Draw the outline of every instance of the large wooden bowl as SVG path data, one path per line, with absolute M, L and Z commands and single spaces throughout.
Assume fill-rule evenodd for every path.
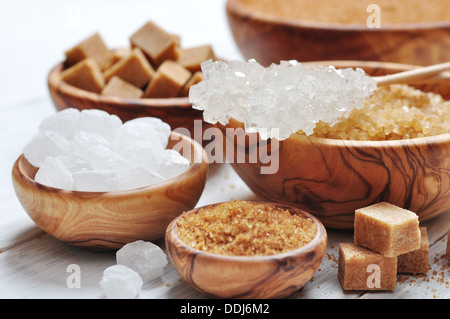
M 196 205 L 203 191 L 207 176 L 208 166 L 207 156 L 200 144 L 183 135 L 172 132 L 168 148 L 183 146 L 183 155 L 191 161 L 191 166 L 185 173 L 160 183 L 149 186 L 131 190 L 104 192 L 92 192 L 70 191 L 53 188 L 35 182 L 34 177 L 37 171 L 22 154 L 15 163 L 12 170 L 12 180 L 17 197 L 25 210 L 34 222 L 42 229 L 50 235 L 68 244 L 99 250 L 120 249 L 124 244 L 138 240 L 156 240 L 164 237 L 165 231 L 169 223 L 183 211 L 191 209 Z
M 303 21 L 278 17 L 273 14 L 263 14 L 247 8 L 238 0 L 227 0 L 226 11 L 230 28 L 238 48 L 245 59 L 253 58 L 262 64 L 266 66 L 273 62 L 278 64 L 280 60 L 316 61 L 321 60 L 354 60 L 395 62 L 422 65 L 436 64 L 450 60 L 450 21 L 430 23 L 400 24 L 371 29 L 364 25 L 347 25 L 318 22 Z
M 87 109 L 99 109 L 118 116 L 123 122 L 140 117 L 154 117 L 159 118 L 170 125 L 173 131 L 181 127 L 180 132 L 191 137 L 203 133 L 201 132 L 211 126 L 203 121 L 202 111 L 193 109 L 188 97 L 170 98 L 154 98 L 126 99 L 110 96 L 106 96 L 80 89 L 61 80 L 61 73 L 64 69 L 63 63 L 59 63 L 50 70 L 47 80 L 50 96 L 57 110 L 62 110 L 68 108 L 75 108 L 80 110 Z M 195 130 L 197 122 L 198 128 Z
M 245 140 L 237 133 L 235 138 L 226 140 L 226 155 L 233 168 L 253 192 L 265 200 L 293 205 L 313 214 L 321 220 L 326 227 L 341 229 L 353 228 L 354 210 L 381 201 L 386 201 L 417 213 L 421 222 L 445 212 L 450 213 L 450 133 L 430 137 L 393 141 L 349 141 L 321 138 L 311 138 L 295 134 L 277 144 L 268 141 L 272 159 L 278 157 L 279 169 L 273 174 L 261 174 L 261 167 L 269 166 L 259 160 L 259 143 L 250 145 L 250 141 L 257 141 L 254 137 L 249 138 L 253 133 L 241 133 L 248 136 Z M 331 61 L 337 67 L 362 67 L 371 75 L 381 75 L 414 68 L 413 66 L 391 63 L 347 61 Z M 426 85 L 416 86 L 422 90 L 437 92 L 450 99 L 450 81 Z M 225 135 L 225 129 L 243 127 L 242 123 L 232 120 L 226 126 L 218 125 Z M 256 164 L 249 159 L 257 158 Z
M 196 290 L 210 297 L 251 299 L 256 298 L 280 298 L 289 296 L 303 287 L 312 277 L 317 270 L 325 254 L 327 242 L 327 234 L 325 229 L 318 219 L 299 209 L 284 205 L 275 204 L 275 206 L 287 209 L 292 213 L 313 219 L 317 227 L 317 232 L 312 241 L 300 248 L 285 253 L 274 255 L 253 257 L 220 255 L 194 249 L 183 242 L 179 239 L 177 221 L 181 216 L 177 218 L 168 226 L 165 239 L 168 255 L 181 277 Z M 187 214 L 195 214 L 204 207 L 200 207 L 187 212 Z

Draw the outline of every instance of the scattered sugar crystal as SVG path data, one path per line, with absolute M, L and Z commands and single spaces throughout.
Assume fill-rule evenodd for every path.
M 122 124 L 122 122 L 118 116 L 110 114 L 101 110 L 94 109 L 90 110 L 82 110 L 80 113 L 79 126 L 79 130 L 88 132 L 93 133 L 97 133 L 105 137 L 108 141 L 112 141 L 114 137 L 116 131 Z
M 133 299 L 138 296 L 142 289 L 143 281 L 137 272 L 123 265 L 114 265 L 105 269 L 101 280 L 100 285 L 106 297 L 110 299 Z
M 117 264 L 124 265 L 134 270 L 138 273 L 145 283 L 160 277 L 164 274 L 164 267 L 168 264 L 167 257 L 163 250 L 157 245 L 151 242 L 140 240 L 126 244 L 116 252 L 116 258 Z
M 259 132 L 263 139 L 275 137 L 281 140 L 288 138 L 292 133 L 302 130 L 308 135 L 312 133 L 316 122 L 321 121 L 332 123 L 345 114 L 355 108 L 363 106 L 363 101 L 375 90 L 377 85 L 375 80 L 365 74 L 362 69 L 337 69 L 332 66 L 307 66 L 295 61 L 282 61 L 278 64 L 273 64 L 264 69 L 256 60 L 223 62 L 209 60 L 202 63 L 202 69 L 204 76 L 204 80 L 190 88 L 189 99 L 195 109 L 203 110 L 204 121 L 214 124 L 218 122 L 226 125 L 231 117 L 243 123 L 247 132 Z
M 64 110 L 60 111 L 53 115 L 48 116 L 42 120 L 39 127 L 39 131 L 51 131 L 57 133 L 65 138 L 69 140 L 73 138 L 74 134 L 77 132 L 78 128 L 80 113 L 79 109 L 69 108 Z
M 159 173 L 166 179 L 172 178 L 181 174 L 185 172 L 190 166 L 189 160 L 182 156 L 178 151 L 170 149 L 164 150 L 163 158 L 159 167 Z
M 58 134 L 52 131 L 43 131 L 35 135 L 31 140 L 24 148 L 23 152 L 25 157 L 31 165 L 36 167 L 40 167 L 45 161 L 47 157 L 52 156 L 66 155 L 70 153 L 70 144 L 65 138 Z
M 117 177 L 115 172 L 111 170 L 103 170 L 88 169 L 84 170 L 77 171 L 72 174 L 73 178 L 73 186 L 74 190 L 80 191 L 97 192 L 110 191 L 114 191 L 118 189 L 118 184 Z
M 73 180 L 72 175 L 68 168 L 64 164 L 58 157 L 48 157 L 38 170 L 35 176 L 35 180 L 36 182 L 44 185 L 61 189 L 72 190 L 73 186 Z
M 125 190 L 139 188 L 158 183 L 164 180 L 164 177 L 159 174 L 158 172 L 142 166 L 134 166 L 128 168 L 120 173 L 118 177 L 118 190 Z

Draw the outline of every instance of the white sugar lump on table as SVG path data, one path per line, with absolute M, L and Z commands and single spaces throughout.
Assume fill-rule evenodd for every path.
M 133 242 L 132 242 L 125 245 L 116 252 L 116 259 L 117 263 L 128 267 L 134 270 L 139 274 L 143 281 L 145 283 L 160 277 L 164 274 L 164 268 L 168 263 L 167 257 L 163 250 L 157 245 L 148 241 L 138 240 Z
M 42 121 L 38 132 L 24 148 L 25 158 L 34 166 L 38 168 L 36 181 L 47 186 L 70 190 L 98 192 L 124 190 L 139 188 L 155 184 L 182 173 L 189 168 L 189 161 L 178 153 L 171 157 L 164 156 L 173 150 L 166 150 L 172 130 L 169 125 L 158 118 L 144 117 L 123 123 L 118 117 L 99 110 L 81 110 L 66 109 L 46 118 Z M 53 158 L 43 165 L 49 157 Z
M 202 63 L 202 69 L 204 76 L 204 80 L 191 87 L 189 95 L 190 101 L 196 109 L 203 110 L 203 117 L 206 122 L 226 124 L 232 118 L 243 123 L 247 132 L 259 132 L 263 139 L 275 137 L 281 140 L 288 138 L 292 133 L 302 130 L 308 135 L 312 133 L 316 123 L 321 120 L 332 123 L 340 117 L 355 108 L 363 106 L 363 101 L 377 88 L 377 82 L 366 74 L 362 69 L 337 69 L 331 66 L 318 66 L 304 65 L 296 61 L 282 61 L 278 64 L 273 64 L 266 68 L 254 60 L 225 62 L 208 60 Z
M 123 265 L 114 265 L 105 269 L 101 280 L 100 285 L 106 297 L 110 299 L 133 299 L 138 296 L 142 289 L 143 282 L 141 278 L 137 272 Z

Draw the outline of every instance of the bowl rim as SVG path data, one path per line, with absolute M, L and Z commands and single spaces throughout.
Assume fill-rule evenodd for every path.
M 230 201 L 214 203 L 195 208 L 181 214 L 172 221 L 167 228 L 165 238 L 171 245 L 178 246 L 191 255 L 195 255 L 210 259 L 244 263 L 261 262 L 265 262 L 273 260 L 289 258 L 293 256 L 297 256 L 316 249 L 323 243 L 326 245 L 328 237 L 326 229 L 320 220 L 312 214 L 299 208 L 287 204 L 265 201 L 260 201 L 244 200 L 242 201 L 263 204 L 271 204 L 277 207 L 282 208 L 301 213 L 304 217 L 312 219 L 317 226 L 317 231 L 313 239 L 305 245 L 298 248 L 281 253 L 271 255 L 253 256 L 222 255 L 196 249 L 183 242 L 178 235 L 178 228 L 177 221 L 185 214 L 195 214 L 201 209 L 219 205 Z
M 103 95 L 78 88 L 67 83 L 61 79 L 61 74 L 64 69 L 64 62 L 59 62 L 51 68 L 48 74 L 47 80 L 49 88 L 67 95 L 88 100 L 92 103 L 98 103 L 119 106 L 123 106 L 126 104 L 142 107 L 153 108 L 181 108 L 183 109 L 192 107 L 188 97 L 160 98 L 151 98 L 129 99 Z
M 189 169 L 179 175 L 154 184 L 149 185 L 137 188 L 111 191 L 84 191 L 61 189 L 45 185 L 37 182 L 23 171 L 21 164 L 25 161 L 32 166 L 25 157 L 23 153 L 18 157 L 13 166 L 13 172 L 16 170 L 20 177 L 24 179 L 27 183 L 33 187 L 37 187 L 47 192 L 56 192 L 75 195 L 83 197 L 90 196 L 94 197 L 98 196 L 109 197 L 126 197 L 132 194 L 136 194 L 145 193 L 162 190 L 180 181 L 184 180 L 193 172 L 197 171 L 203 165 L 208 165 L 207 154 L 201 145 L 193 139 L 180 133 L 172 131 L 171 135 L 188 141 L 190 145 L 194 147 L 195 151 L 194 153 L 195 157 L 194 161 L 190 161 L 190 165 Z
M 333 31 L 352 31 L 373 33 L 396 32 L 410 31 L 414 30 L 443 29 L 450 29 L 450 20 L 446 21 L 420 22 L 414 23 L 385 24 L 382 28 L 369 28 L 363 24 L 350 24 L 328 23 L 295 19 L 291 18 L 280 18 L 273 15 L 256 11 L 252 11 L 241 4 L 239 0 L 227 0 L 226 7 L 227 12 L 248 18 L 277 25 L 299 28 Z

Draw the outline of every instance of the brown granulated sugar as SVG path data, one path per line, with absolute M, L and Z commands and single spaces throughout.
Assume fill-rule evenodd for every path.
M 312 219 L 291 213 L 285 209 L 278 208 L 271 204 L 235 200 L 201 209 L 194 215 L 183 214 L 177 224 L 179 228 L 179 235 L 181 240 L 188 245 L 196 249 L 216 254 L 234 256 L 262 256 L 278 254 L 299 248 L 310 242 L 315 236 L 317 232 L 317 226 Z

